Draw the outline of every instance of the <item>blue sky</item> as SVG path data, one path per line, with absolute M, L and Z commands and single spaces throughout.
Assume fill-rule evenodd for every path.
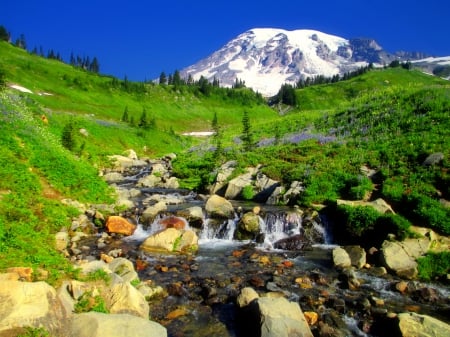
M 120 78 L 127 77 L 132 80 L 147 80 L 157 78 L 161 72 L 172 73 L 190 65 L 209 55 L 238 35 L 252 28 L 313 29 L 346 38 L 361 37 L 374 38 L 386 51 L 393 52 L 398 50 L 421 51 L 437 56 L 450 56 L 450 25 L 448 19 L 450 4 L 447 0 L 430 0 L 420 3 L 402 0 L 392 1 L 353 1 L 319 0 L 299 1 L 268 0 L 248 1 L 243 0 L 213 1 L 153 1 L 79 0 L 75 1 L 35 0 L 3 0 L 0 6 L 0 24 L 7 28 L 14 40 L 23 32 L 29 49 L 42 46 L 45 51 L 52 49 L 68 61 L 71 52 L 81 56 L 98 57 L 101 73 L 114 75 Z

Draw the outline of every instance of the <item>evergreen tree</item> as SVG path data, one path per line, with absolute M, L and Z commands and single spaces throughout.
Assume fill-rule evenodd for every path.
M 147 129 L 149 125 L 148 123 L 146 110 L 147 109 L 143 108 L 139 121 L 138 126 L 142 128 Z
M 61 140 L 64 147 L 70 151 L 74 150 L 76 145 L 74 135 L 74 124 L 71 120 L 63 127 Z
M 128 122 L 129 121 L 128 108 L 127 106 L 126 106 L 123 112 L 122 118 L 120 119 L 124 122 Z
M 4 26 L 0 25 L 0 40 L 3 41 L 9 42 L 10 40 L 10 34 L 6 29 Z
M 159 79 L 159 84 L 165 85 L 166 83 L 167 85 L 167 77 L 164 71 L 162 72 L 161 73 Z
M 16 40 L 15 45 L 20 48 L 25 49 L 27 48 L 26 42 L 24 34 L 21 34 L 19 38 Z
M 247 111 L 244 111 L 244 113 L 242 121 L 242 126 L 243 126 L 241 139 L 242 139 L 244 151 L 249 151 L 253 149 L 253 144 L 251 128 L 249 116 Z
M 100 66 L 97 58 L 95 56 L 89 66 L 89 71 L 98 74 L 100 70 Z

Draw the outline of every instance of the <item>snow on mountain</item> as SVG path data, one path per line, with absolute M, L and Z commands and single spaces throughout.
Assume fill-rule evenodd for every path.
M 368 64 L 364 61 L 355 62 L 352 58 L 352 49 L 349 40 L 336 36 L 313 30 L 299 30 L 289 31 L 281 29 L 265 28 L 255 28 L 244 33 L 229 42 L 223 47 L 208 57 L 189 67 L 182 70 L 181 74 L 186 77 L 190 75 L 196 80 L 202 76 L 210 80 L 216 77 L 223 86 L 232 86 L 237 79 L 245 81 L 245 85 L 267 96 L 276 94 L 283 83 L 294 83 L 301 78 L 312 77 L 319 75 L 330 76 L 341 74 Z
M 395 59 L 401 59 L 401 56 L 388 54 L 372 39 L 346 39 L 314 30 L 295 30 L 291 31 L 271 28 L 256 28 L 243 33 L 209 56 L 190 66 L 180 71 L 181 75 L 185 78 L 191 77 L 196 81 L 202 76 L 211 81 L 215 78 L 219 80 L 221 86 L 231 86 L 238 80 L 244 81 L 246 86 L 252 88 L 265 96 L 275 95 L 284 83 L 294 84 L 300 79 L 322 75 L 329 77 L 338 74 L 343 74 L 369 64 L 386 64 Z

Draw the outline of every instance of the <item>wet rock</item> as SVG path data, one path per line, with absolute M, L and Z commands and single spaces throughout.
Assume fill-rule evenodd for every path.
M 177 215 L 182 217 L 186 219 L 191 227 L 200 228 L 202 227 L 204 220 L 203 222 L 204 217 L 202 208 L 198 206 L 194 206 L 181 210 L 177 211 Z
M 242 289 L 237 299 L 237 303 L 240 308 L 244 307 L 248 305 L 253 301 L 259 298 L 258 294 L 254 289 L 250 287 L 247 287 Z
M 230 219 L 234 218 L 235 213 L 232 204 L 226 199 L 217 195 L 212 195 L 207 201 L 205 205 L 205 209 L 208 214 L 212 217 L 225 218 Z
M 167 210 L 167 205 L 165 202 L 161 201 L 159 202 L 146 208 L 142 214 L 142 222 L 148 224 L 152 222 L 156 217 L 159 214 Z
M 181 229 L 185 229 L 186 225 L 186 221 L 184 218 L 173 216 L 168 216 L 159 220 L 159 224 L 163 227 L 161 228 L 174 228 L 179 230 Z
M 296 250 L 303 250 L 309 248 L 311 245 L 304 235 L 300 234 L 298 234 L 276 241 L 273 245 L 275 249 L 279 249 L 295 251 Z
M 133 234 L 137 226 L 133 224 L 124 218 L 120 216 L 109 216 L 106 223 L 106 230 L 110 233 L 122 234 L 128 236 Z
M 260 230 L 260 217 L 253 212 L 247 212 L 242 216 L 237 225 L 237 228 L 234 234 L 235 239 L 240 240 L 250 240 L 255 238 L 259 234 Z

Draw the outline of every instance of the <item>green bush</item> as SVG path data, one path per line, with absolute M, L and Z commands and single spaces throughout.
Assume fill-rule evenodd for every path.
M 426 281 L 430 281 L 442 277 L 446 278 L 446 275 L 450 273 L 450 252 L 433 253 L 429 252 L 426 256 L 418 258 L 418 267 L 419 277 Z
M 407 205 L 409 209 L 409 213 L 413 221 L 416 220 L 426 227 L 428 227 L 446 235 L 450 235 L 450 209 L 443 206 L 439 201 L 424 195 L 414 194 L 407 197 Z
M 387 234 L 394 234 L 397 240 L 403 240 L 412 235 L 410 229 L 411 223 L 406 219 L 400 215 L 390 213 L 386 214 L 380 215 L 375 224 L 375 232 L 381 234 L 381 242 L 385 238 Z
M 249 185 L 246 185 L 242 190 L 241 194 L 243 199 L 246 200 L 251 200 L 253 199 L 255 195 L 255 190 L 254 192 L 253 186 Z

